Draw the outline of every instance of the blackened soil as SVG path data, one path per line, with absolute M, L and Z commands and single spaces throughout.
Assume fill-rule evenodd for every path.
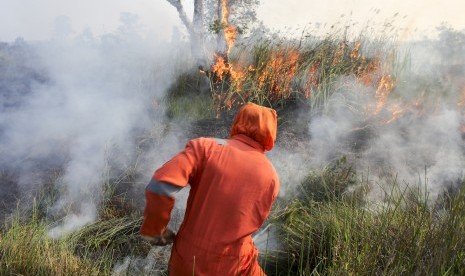
M 299 105 L 295 103 L 290 103 L 284 106 L 275 107 L 278 115 L 278 128 L 276 145 L 283 147 L 293 147 L 297 144 L 310 139 L 308 128 L 310 121 L 310 110 L 305 106 Z M 235 114 L 237 113 L 237 110 L 223 114 L 218 118 L 210 118 L 197 121 L 192 123 L 191 128 L 188 134 L 188 139 L 199 137 L 205 137 L 228 138 L 230 134 L 230 129 L 233 123 Z
M 2 171 L 0 174 L 0 221 L 4 221 L 7 215 L 11 213 L 11 210 L 13 210 L 16 204 L 17 200 L 19 196 L 19 191 L 17 183 L 18 183 L 18 176 L 13 172 L 6 171 Z

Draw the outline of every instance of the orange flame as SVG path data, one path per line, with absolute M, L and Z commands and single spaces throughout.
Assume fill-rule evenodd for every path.
M 231 81 L 235 82 L 237 85 L 238 90 L 240 90 L 242 80 L 244 79 L 246 75 L 243 71 L 239 69 L 239 70 L 235 69 L 235 68 L 232 63 L 226 62 L 224 58 L 218 55 L 215 55 L 217 62 L 212 66 L 212 70 L 216 75 L 220 81 L 222 81 L 226 75 L 230 75 Z
M 312 64 L 308 70 L 307 77 L 305 85 L 304 98 L 309 98 L 311 93 L 314 89 L 318 87 L 319 76 L 319 72 L 318 71 L 320 67 L 321 63 L 320 61 L 317 61 L 313 63 Z
M 224 56 L 215 54 L 216 62 L 213 66 L 212 70 L 221 81 L 225 76 L 229 74 L 231 76 L 232 80 L 237 81 L 244 77 L 246 75 L 240 70 L 235 70 L 232 64 L 228 61 L 228 57 L 233 46 L 237 35 L 237 30 L 235 26 L 229 24 L 228 19 L 229 15 L 229 11 L 227 5 L 227 0 L 222 0 L 221 13 L 222 16 L 221 20 L 221 24 L 223 27 L 223 29 L 227 46 L 226 52 Z
M 361 44 L 362 46 L 361 42 L 358 42 L 354 47 L 351 52 L 350 56 L 353 61 L 356 60 L 360 59 L 361 55 L 359 52 L 360 50 Z
M 290 94 L 291 84 L 296 72 L 300 55 L 300 54 L 297 50 L 284 48 L 272 53 L 270 61 L 265 68 L 262 69 L 260 74 L 258 77 L 258 88 L 262 90 L 268 90 L 270 93 L 272 98 L 280 98 L 282 97 L 287 98 Z
M 343 61 L 344 57 L 345 50 L 347 46 L 348 45 L 344 42 L 341 42 L 338 47 L 334 55 L 332 63 L 333 66 L 336 65 L 342 61 Z
M 230 70 L 230 69 L 229 65 L 227 65 L 224 58 L 220 56 L 216 55 L 215 56 L 217 60 L 215 64 L 213 65 L 212 70 L 220 80 L 223 80 L 224 75 Z
M 407 111 L 412 111 L 419 115 L 418 109 L 420 106 L 422 102 L 422 97 L 418 97 L 411 102 L 402 106 L 402 103 L 393 104 L 386 108 L 391 112 L 392 116 L 392 117 L 380 123 L 389 124 L 395 121 L 399 118 Z
M 377 89 L 375 95 L 377 99 L 377 103 L 375 113 L 375 115 L 379 113 L 382 109 L 385 104 L 388 97 L 394 85 L 394 83 L 390 75 L 383 75 L 380 81 Z
M 395 104 L 391 106 L 387 109 L 389 110 L 391 114 L 391 118 L 388 119 L 381 123 L 388 124 L 389 124 L 395 121 L 406 111 L 411 107 L 411 105 L 407 105 L 403 107 L 399 104 Z
M 227 49 L 226 54 L 230 55 L 229 54 L 236 38 L 237 34 L 237 30 L 235 26 L 229 24 L 228 20 L 229 16 L 229 11 L 227 5 L 227 0 L 222 0 L 222 18 L 221 22 L 224 27 L 224 32 L 225 38 L 227 45 Z

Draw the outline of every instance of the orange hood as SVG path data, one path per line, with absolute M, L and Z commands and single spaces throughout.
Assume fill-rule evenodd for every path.
M 252 103 L 248 103 L 241 107 L 241 108 L 236 116 L 230 132 L 231 136 L 243 134 L 251 138 L 259 143 L 268 151 L 272 149 L 276 140 L 277 126 L 277 115 L 275 110 Z

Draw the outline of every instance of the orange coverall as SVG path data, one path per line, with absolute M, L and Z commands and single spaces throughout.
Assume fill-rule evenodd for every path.
M 146 206 L 144 214 L 144 221 L 141 228 L 141 235 L 150 236 L 160 236 L 166 229 L 174 203 L 173 194 L 165 190 L 163 184 L 170 190 L 180 189 L 190 183 L 191 189 L 189 195 L 184 219 L 176 236 L 172 249 L 169 267 L 169 275 L 265 275 L 257 261 L 258 253 L 250 236 L 259 229 L 267 217 L 279 190 L 279 178 L 274 168 L 263 152 L 272 149 L 276 140 L 277 122 L 276 112 L 271 109 L 248 103 L 239 110 L 232 127 L 230 140 L 222 140 L 211 138 L 200 138 L 189 141 L 185 149 L 166 163 L 154 173 L 151 183 L 146 190 Z

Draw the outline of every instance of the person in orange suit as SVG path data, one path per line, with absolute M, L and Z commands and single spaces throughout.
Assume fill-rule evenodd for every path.
M 156 171 L 146 189 L 146 204 L 143 223 L 140 230 L 141 237 L 156 245 L 165 245 L 173 242 L 169 266 L 169 274 L 177 276 L 190 275 L 265 275 L 258 262 L 258 252 L 253 243 L 252 234 L 260 228 L 268 216 L 279 191 L 279 178 L 271 163 L 264 153 L 272 149 L 276 140 L 277 126 L 277 116 L 275 110 L 250 103 L 241 107 L 232 125 L 229 139 L 201 138 L 190 140 L 184 149 Z M 191 188 L 189 194 L 184 218 L 177 235 L 167 227 L 175 201 L 174 194 L 189 184 Z

